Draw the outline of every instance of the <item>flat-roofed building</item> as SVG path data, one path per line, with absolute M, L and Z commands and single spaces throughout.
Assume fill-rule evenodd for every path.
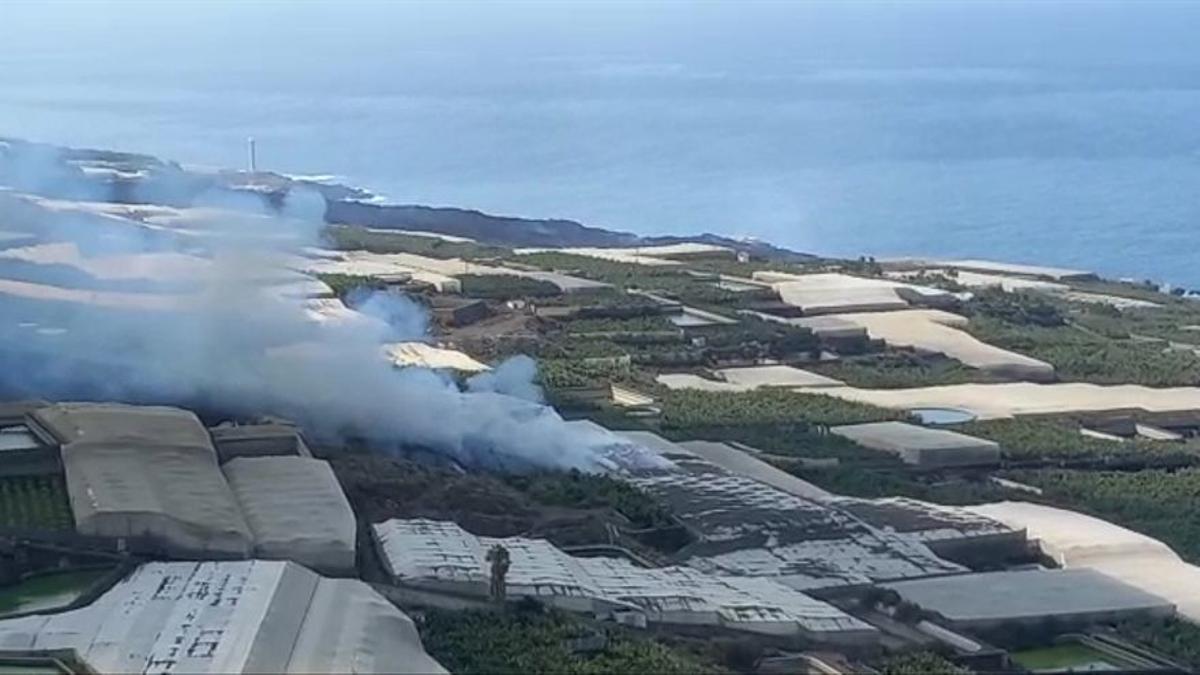
M 848 439 L 868 448 L 896 455 L 906 463 L 926 467 L 996 465 L 1000 458 L 1000 446 L 996 442 L 942 429 L 934 429 L 897 421 L 889 421 L 833 427 L 829 432 Z
M 291 560 L 325 573 L 338 575 L 351 573 L 355 570 L 357 525 L 355 515 L 330 465 L 325 460 L 296 456 L 273 456 L 269 457 L 240 457 L 225 463 L 222 469 L 237 500 L 254 539 L 255 554 L 258 558 Z
M 1034 624 L 1050 619 L 1073 627 L 1143 616 L 1167 617 L 1175 613 L 1175 606 L 1166 599 L 1146 592 L 1095 571 L 1087 569 L 1030 569 L 960 575 L 889 583 L 885 587 L 896 592 L 904 600 L 943 617 L 953 628 L 984 630 L 1007 624 Z
M 245 561 L 146 563 L 86 607 L 62 613 L 30 616 L 0 621 L 0 653 L 68 650 L 96 673 L 364 673 L 446 673 L 423 649 L 413 621 L 367 585 L 359 580 L 327 579 L 293 562 L 249 560 Z

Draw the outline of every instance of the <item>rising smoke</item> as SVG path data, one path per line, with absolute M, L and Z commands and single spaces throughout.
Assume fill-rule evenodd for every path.
M 282 203 L 270 209 L 259 195 L 215 186 L 196 193 L 194 175 L 161 167 L 138 185 L 122 185 L 123 201 L 176 204 L 183 194 L 210 211 L 185 233 L 92 215 L 31 208 L 24 196 L 0 193 L 0 230 L 14 228 L 35 234 L 41 242 L 70 242 L 85 256 L 137 254 L 169 260 L 199 258 L 205 263 L 175 292 L 154 296 L 166 300 L 161 307 L 125 306 L 125 300 L 150 294 L 130 292 L 131 279 L 92 280 L 97 297 L 113 298 L 111 303 L 47 301 L 11 293 L 0 294 L 6 314 L 16 319 L 0 333 L 0 367 L 6 392 L 62 400 L 112 400 L 195 405 L 250 416 L 268 413 L 295 419 L 319 440 L 335 443 L 347 438 L 366 439 L 375 447 L 423 446 L 470 466 L 543 467 L 601 470 L 613 468 L 612 456 L 630 462 L 628 445 L 601 431 L 566 424 L 552 409 L 541 404 L 534 361 L 520 356 L 468 381 L 464 389 L 444 374 L 417 368 L 394 369 L 380 354 L 383 343 L 428 338 L 428 318 L 421 306 L 405 296 L 380 292 L 360 303 L 363 321 L 318 323 L 306 314 L 302 298 L 280 290 L 293 276 L 288 264 L 302 247 L 318 244 L 325 207 L 324 198 L 316 192 L 293 188 Z M 52 196 L 105 199 L 85 177 L 38 152 L 35 162 L 21 163 L 22 154 L 0 143 L 0 179 L 17 177 L 17 188 Z M 662 460 L 634 452 L 635 462 L 655 464 Z M 5 264 L 0 270 L 29 270 Z M 39 274 L 58 267 L 41 265 Z

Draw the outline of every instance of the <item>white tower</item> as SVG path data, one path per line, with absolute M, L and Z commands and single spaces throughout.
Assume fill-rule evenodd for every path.
M 256 145 L 254 137 L 248 137 L 248 150 L 249 170 L 252 174 L 257 172 L 256 161 Z

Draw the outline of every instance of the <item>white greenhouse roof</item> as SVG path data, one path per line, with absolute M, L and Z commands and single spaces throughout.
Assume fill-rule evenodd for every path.
M 321 571 L 343 573 L 354 570 L 357 525 L 355 515 L 330 465 L 325 460 L 296 456 L 237 457 L 223 465 L 222 469 L 237 500 L 254 537 L 256 555 L 263 558 L 292 560 Z
M 1040 619 L 1044 617 L 1060 617 L 1065 618 L 1146 612 L 1173 614 L 1173 605 L 1167 600 L 1140 590 L 1093 570 L 1083 569 L 1030 569 L 1014 571 L 989 572 L 900 582 L 886 585 L 904 599 L 924 609 L 938 613 L 955 624 L 988 624 L 1014 620 Z
M 833 427 L 829 432 L 848 439 L 868 448 L 897 455 L 906 462 L 915 464 L 994 463 L 1000 458 L 1000 445 L 993 441 L 943 429 L 930 428 L 899 421 L 886 421 Z
M 436 347 L 422 342 L 402 342 L 388 344 L 383 347 L 386 358 L 399 367 L 421 367 L 433 369 L 445 369 L 473 373 L 490 370 L 489 366 L 460 351 L 456 350 Z
M 207 431 L 193 413 L 172 408 L 80 403 L 54 405 L 33 412 L 30 420 L 62 442 L 61 452 L 70 503 L 78 530 L 84 534 L 114 537 L 150 536 L 160 539 L 173 555 L 211 554 L 220 557 L 245 557 L 252 549 L 251 534 L 221 471 Z
M 325 579 L 292 562 L 253 561 L 146 563 L 88 606 L 67 612 L 0 621 L 0 650 L 72 650 L 96 672 L 131 672 L 146 673 L 339 672 L 445 673 L 444 669 L 424 651 L 411 620 L 362 581 Z
M 1175 603 L 1180 614 L 1195 622 L 1200 622 L 1200 567 L 1185 562 L 1163 542 L 1103 520 L 1077 512 L 1026 502 L 1000 502 L 967 508 L 979 514 L 1013 527 L 1026 528 L 1030 539 L 1037 541 L 1044 553 L 1066 568 L 1091 568 L 1150 593 L 1164 597 Z

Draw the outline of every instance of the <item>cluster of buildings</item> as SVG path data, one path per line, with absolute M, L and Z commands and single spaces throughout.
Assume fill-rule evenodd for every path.
M 7 424 L 28 434 L 28 451 L 45 457 L 41 470 L 61 473 L 74 524 L 74 535 L 49 534 L 61 547 L 99 548 L 162 561 L 142 563 L 85 606 L 0 620 L 0 656 L 71 653 L 71 661 L 97 672 L 443 672 L 440 666 L 424 652 L 412 620 L 357 576 L 357 519 L 329 463 L 313 456 L 294 427 L 279 422 L 207 429 L 193 413 L 175 408 L 85 403 L 45 404 L 33 402 L 7 408 Z M 41 533 L 32 530 L 19 536 L 37 539 Z
M 865 592 L 878 588 L 924 613 L 927 633 L 951 645 L 998 626 L 1055 621 L 1063 627 L 1136 616 L 1171 616 L 1176 601 L 1091 567 L 974 572 L 971 562 L 1016 559 L 1030 550 L 1028 529 L 984 510 L 941 506 L 904 498 L 858 499 L 827 493 L 758 459 L 743 446 L 709 441 L 672 442 L 649 432 L 618 432 L 612 475 L 653 498 L 689 532 L 692 542 L 655 567 L 637 558 L 574 555 L 538 538 L 480 536 L 446 520 L 394 519 L 370 524 L 370 540 L 392 592 L 438 607 L 484 605 L 492 595 L 490 550 L 499 545 L 508 552 L 507 595 L 614 622 L 699 635 L 743 634 L 783 648 L 814 644 L 854 652 L 877 650 L 889 638 L 887 629 L 857 608 Z M 57 453 L 78 537 L 92 546 L 99 541 L 160 560 L 139 565 L 86 605 L 0 620 L 0 654 L 68 653 L 94 670 L 161 672 L 435 672 L 440 668 L 424 651 L 411 620 L 376 589 L 357 579 L 357 519 L 327 462 L 313 458 L 294 428 L 282 423 L 205 428 L 193 414 L 178 409 L 104 404 L 30 405 L 5 409 L 8 428 L 21 428 L 45 452 Z M 878 434 L 895 443 L 887 428 L 838 430 L 834 433 Z M 648 452 L 662 462 L 619 462 Z M 574 422 L 581 434 L 599 432 L 591 422 Z
M 885 627 L 901 606 L 920 612 L 922 633 L 951 649 L 980 650 L 969 634 L 1014 625 L 1076 627 L 1133 617 L 1198 616 L 1198 570 L 1155 541 L 1040 506 L 1006 504 L 960 509 L 903 498 L 863 499 L 832 494 L 771 466 L 742 445 L 710 441 L 673 442 L 649 432 L 622 432 L 605 452 L 613 475 L 663 506 L 692 539 L 659 567 L 628 557 L 574 555 L 538 538 L 479 536 L 448 520 L 394 519 L 369 524 L 369 541 L 359 541 L 359 521 L 328 462 L 314 457 L 293 426 L 277 423 L 206 428 L 194 414 L 180 409 L 109 404 L 0 404 L 0 475 L 54 475 L 64 484 L 74 532 L 54 541 L 149 559 L 64 611 L 39 611 L 0 620 L 0 655 L 66 654 L 84 670 L 100 672 L 445 672 L 425 651 L 412 620 L 380 591 L 438 606 L 480 606 L 493 596 L 489 551 L 501 546 L 508 554 L 507 595 L 626 625 L 699 634 L 751 636 L 789 647 L 814 645 L 869 652 L 896 636 Z M 1169 434 L 1199 426 L 1200 390 L 1056 383 L 1051 365 L 980 341 L 964 331 L 966 320 L 952 311 L 967 295 L 921 284 L 924 274 L 950 270 L 963 287 L 1031 288 L 1083 301 L 1138 308 L 1153 303 L 1075 291 L 1066 283 L 1089 278 L 1079 271 L 949 260 L 869 278 L 836 272 L 801 274 L 763 271 L 744 279 L 717 275 L 714 283 L 731 291 L 772 290 L 779 299 L 748 304 L 745 314 L 812 330 L 825 348 L 855 350 L 873 341 L 935 354 L 1019 382 L 886 390 L 857 388 L 808 370 L 775 363 L 658 376 L 665 387 L 737 392 L 772 386 L 901 409 L 964 409 L 976 417 L 1138 410 L 1154 418 L 1130 433 Z M 309 317 L 320 322 L 366 321 L 309 274 L 346 274 L 458 295 L 466 277 L 509 276 L 550 284 L 566 295 L 602 290 L 610 285 L 560 272 L 400 253 L 308 249 L 259 281 L 283 296 L 305 298 Z M 110 283 L 136 278 L 178 284 L 182 290 L 156 295 L 65 288 L 15 279 L 0 279 L 0 294 L 39 301 L 60 300 L 121 309 L 158 310 L 188 306 L 187 283 L 210 274 L 211 261 L 186 255 L 84 256 L 75 245 L 22 242 L 0 255 L 12 265 L 68 266 Z M 999 444 L 964 434 L 900 421 L 832 427 L 828 432 L 922 469 L 996 465 L 1001 457 Z M 697 243 L 655 247 L 550 249 L 608 261 L 677 269 L 690 256 L 738 256 L 730 249 Z M 202 214 L 163 207 L 106 207 L 38 200 L 39 209 L 75 211 L 172 232 L 196 227 Z M 382 345 L 382 356 L 397 365 L 482 373 L 488 366 L 462 353 L 417 342 Z M 643 292 L 677 328 L 723 327 L 738 320 Z M 489 306 L 480 300 L 433 296 L 430 311 L 443 325 L 461 327 L 485 319 Z M 976 563 L 1028 558 L 1034 545 L 1061 565 L 978 572 Z M 359 580 L 363 546 L 371 546 L 388 579 L 381 589 Z M 613 435 L 589 422 L 574 422 L 581 438 Z M 862 603 L 870 591 L 884 591 L 895 599 L 878 606 Z M 625 390 L 628 405 L 648 408 L 653 400 Z
M 830 494 L 755 458 L 745 447 L 712 441 L 671 442 L 650 432 L 617 432 L 624 443 L 654 452 L 671 463 L 663 466 L 626 466 L 612 475 L 644 492 L 669 511 L 694 539 L 662 567 L 648 567 L 620 558 L 575 556 L 539 539 L 479 537 L 450 522 L 421 519 L 394 519 L 372 525 L 372 538 L 390 579 L 398 588 L 469 598 L 487 597 L 490 568 L 487 552 L 499 544 L 510 553 L 509 594 L 602 619 L 702 635 L 747 634 L 783 647 L 822 645 L 852 652 L 869 651 L 897 638 L 885 616 L 904 605 L 922 613 L 917 631 L 927 640 L 969 656 L 987 652 L 975 635 L 1001 628 L 1037 629 L 1053 623 L 1061 631 L 1134 617 L 1164 617 L 1176 614 L 1176 600 L 1093 569 L 1046 568 L 1026 562 L 1015 569 L 979 572 L 1008 560 L 1030 560 L 1034 544 L 1025 528 L 974 509 L 937 505 L 905 498 L 861 499 Z M 874 590 L 894 595 L 893 604 L 863 610 L 862 599 Z M 595 423 L 573 422 L 584 432 Z
M 509 595 L 534 598 L 550 606 L 642 627 L 653 625 L 699 629 L 724 629 L 785 638 L 803 638 L 829 644 L 861 645 L 877 638 L 875 628 L 826 603 L 770 579 L 710 574 L 689 566 L 646 568 L 620 558 L 571 556 L 543 540 L 520 538 L 491 538 L 472 535 L 451 522 L 394 519 L 373 525 L 373 534 L 387 569 L 395 584 L 478 597 L 487 595 L 490 574 L 486 554 L 493 546 L 503 546 L 511 557 L 511 567 L 506 578 Z

